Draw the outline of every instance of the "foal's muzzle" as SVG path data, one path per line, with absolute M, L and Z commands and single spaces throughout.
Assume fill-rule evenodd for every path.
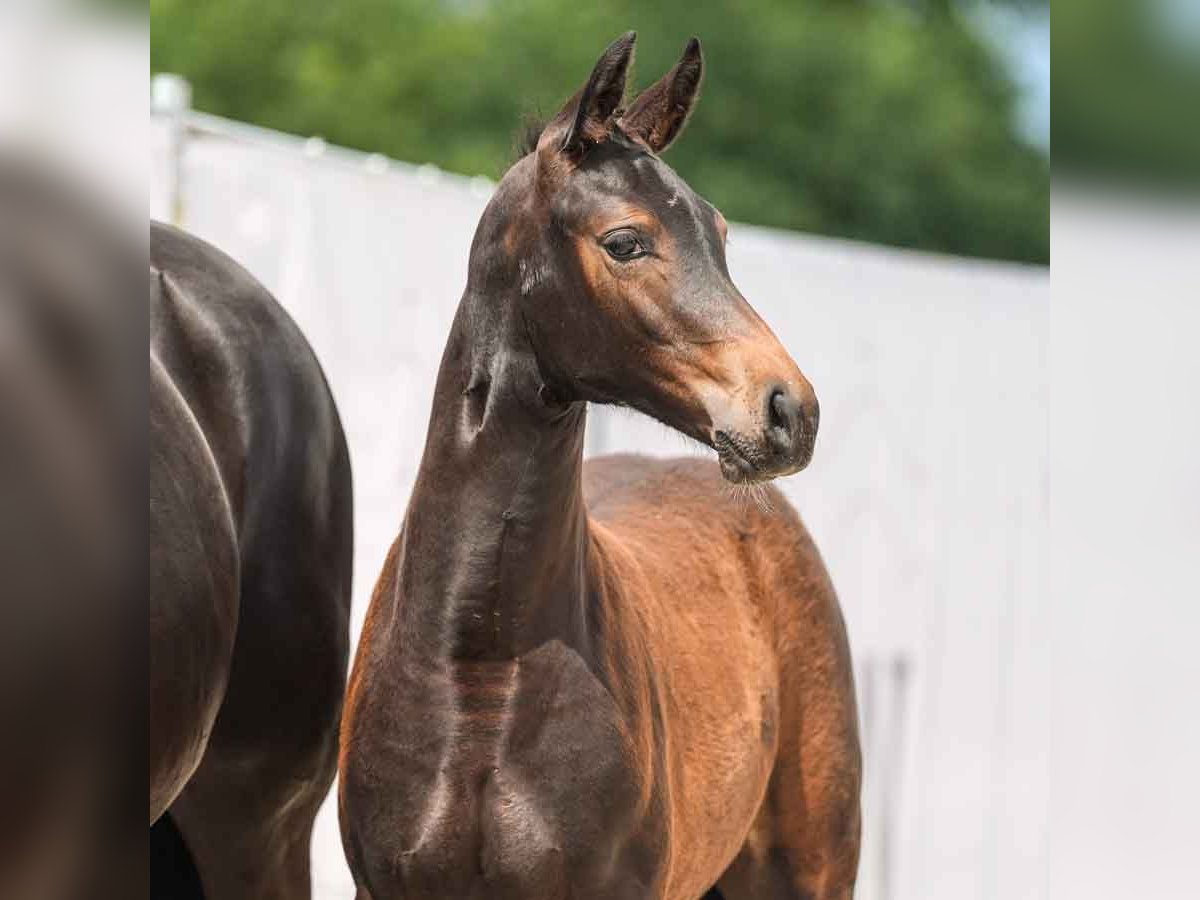
M 787 385 L 774 385 L 764 393 L 760 410 L 742 423 L 730 423 L 714 428 L 713 441 L 724 477 L 732 483 L 755 483 L 795 473 L 807 466 L 812 457 L 819 420 L 819 405 L 811 386 L 805 382 L 798 388 Z

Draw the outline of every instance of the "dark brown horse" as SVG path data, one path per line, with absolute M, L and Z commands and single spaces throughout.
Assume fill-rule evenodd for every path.
M 150 321 L 150 800 L 152 883 L 154 898 L 205 896 L 211 900 L 299 900 L 310 897 L 309 857 L 312 823 L 335 773 L 337 734 L 347 659 L 352 545 L 352 503 L 349 458 L 337 411 L 317 361 L 297 327 L 263 287 L 231 259 L 203 242 L 168 226 L 151 228 Z
M 630 33 L 606 50 L 587 82 L 501 182 L 474 236 L 467 284 L 440 368 L 424 456 L 404 523 L 377 584 L 351 678 L 342 728 L 340 809 L 345 847 L 361 900 L 433 898 L 698 898 L 715 885 L 728 900 L 851 897 L 858 857 L 860 764 L 850 658 L 839 607 L 816 548 L 782 496 L 767 488 L 773 513 L 741 499 L 723 482 L 756 483 L 801 470 L 813 452 L 819 410 L 810 384 L 732 283 L 725 262 L 725 220 L 659 159 L 689 116 L 703 74 L 699 43 L 691 41 L 678 65 L 624 110 L 621 104 L 635 40 Z M 582 463 L 586 401 L 629 405 L 717 449 L 720 463 L 627 456 Z

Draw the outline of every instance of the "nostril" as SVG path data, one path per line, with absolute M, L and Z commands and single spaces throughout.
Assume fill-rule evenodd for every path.
M 780 451 L 787 451 L 793 439 L 794 405 L 784 390 L 776 389 L 771 394 L 767 405 L 769 432 L 772 441 Z

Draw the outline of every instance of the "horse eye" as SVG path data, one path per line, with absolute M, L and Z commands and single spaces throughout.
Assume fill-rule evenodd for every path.
M 620 261 L 626 261 L 643 256 L 646 252 L 636 233 L 628 228 L 610 233 L 604 237 L 602 243 L 607 253 L 614 259 Z

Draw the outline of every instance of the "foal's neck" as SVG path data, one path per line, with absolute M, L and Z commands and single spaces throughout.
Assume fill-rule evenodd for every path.
M 585 412 L 584 403 L 556 404 L 549 400 L 519 315 L 468 295 L 460 306 L 441 365 L 425 450 L 405 521 L 399 580 L 402 599 L 399 614 L 408 644 L 445 659 L 510 660 L 556 637 L 578 647 L 586 640 L 585 603 L 588 532 L 581 481 Z

